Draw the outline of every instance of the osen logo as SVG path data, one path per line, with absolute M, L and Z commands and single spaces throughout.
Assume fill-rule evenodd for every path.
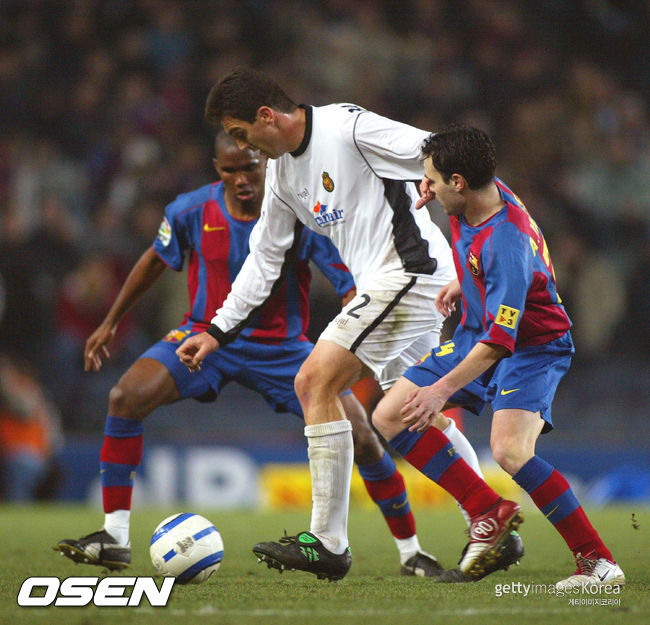
M 100 582 L 98 577 L 69 577 L 61 581 L 56 577 L 30 577 L 23 582 L 17 597 L 17 604 L 23 607 L 42 607 L 52 605 L 59 607 L 76 607 L 85 606 L 91 603 L 98 606 L 138 607 L 145 595 L 151 607 L 161 607 L 166 606 L 176 580 L 172 577 L 164 578 L 159 590 L 153 577 L 104 577 Z M 128 588 L 132 589 L 130 595 L 125 594 Z

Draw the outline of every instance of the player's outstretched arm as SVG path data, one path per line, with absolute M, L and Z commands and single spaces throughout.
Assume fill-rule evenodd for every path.
M 97 328 L 86 341 L 84 353 L 84 371 L 99 371 L 102 365 L 102 359 L 111 357 L 107 345 L 112 341 L 120 321 L 126 313 L 151 286 L 156 282 L 167 266 L 158 256 L 153 248 L 148 248 L 132 268 L 105 318 Z
M 191 371 L 198 371 L 203 360 L 208 354 L 218 349 L 220 345 L 218 341 L 212 335 L 207 332 L 203 332 L 192 336 L 186 339 L 176 351 L 176 354 L 184 365 Z
M 456 308 L 455 302 L 460 299 L 462 292 L 458 279 L 456 279 L 441 288 L 436 297 L 435 301 L 435 305 L 438 311 L 445 317 L 449 317 Z

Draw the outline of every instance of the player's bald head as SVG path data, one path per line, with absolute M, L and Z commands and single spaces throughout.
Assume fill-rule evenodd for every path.
M 221 127 L 217 132 L 214 143 L 214 152 L 215 158 L 219 159 L 221 154 L 225 151 L 229 149 L 239 149 L 234 139 L 227 133 Z
M 226 200 L 227 210 L 239 218 L 258 217 L 263 197 L 266 158 L 250 148 L 240 149 L 234 139 L 221 128 L 215 135 L 213 165 L 223 184 Z

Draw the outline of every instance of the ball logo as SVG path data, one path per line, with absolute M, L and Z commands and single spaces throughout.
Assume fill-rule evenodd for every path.
M 223 542 L 219 531 L 208 519 L 193 513 L 178 513 L 163 520 L 155 529 L 150 543 L 150 554 L 153 565 L 160 574 L 174 576 L 178 584 L 196 584 L 204 582 L 219 568 L 223 557 Z
M 190 535 L 181 540 L 176 542 L 177 550 L 178 553 L 186 553 L 189 549 L 193 547 L 195 543 L 194 539 Z
M 490 539 L 498 528 L 497 522 L 493 519 L 483 520 L 472 526 L 470 534 L 473 539 L 479 541 L 486 541 Z

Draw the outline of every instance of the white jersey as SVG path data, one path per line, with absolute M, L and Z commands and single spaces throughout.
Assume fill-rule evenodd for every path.
M 435 278 L 438 283 L 451 281 L 456 277 L 450 246 L 425 209 L 414 210 L 415 200 L 419 197 L 417 186 L 423 175 L 421 145 L 429 133 L 378 115 L 351 104 L 332 104 L 325 107 L 306 107 L 306 129 L 303 141 L 297 150 L 268 161 L 264 199 L 260 218 L 250 237 L 250 253 L 232 286 L 232 290 L 212 321 L 229 338 L 242 328 L 252 313 L 266 301 L 274 286 L 281 278 L 283 265 L 294 244 L 298 243 L 301 224 L 331 239 L 351 272 L 358 290 L 381 289 L 383 280 L 410 275 Z

